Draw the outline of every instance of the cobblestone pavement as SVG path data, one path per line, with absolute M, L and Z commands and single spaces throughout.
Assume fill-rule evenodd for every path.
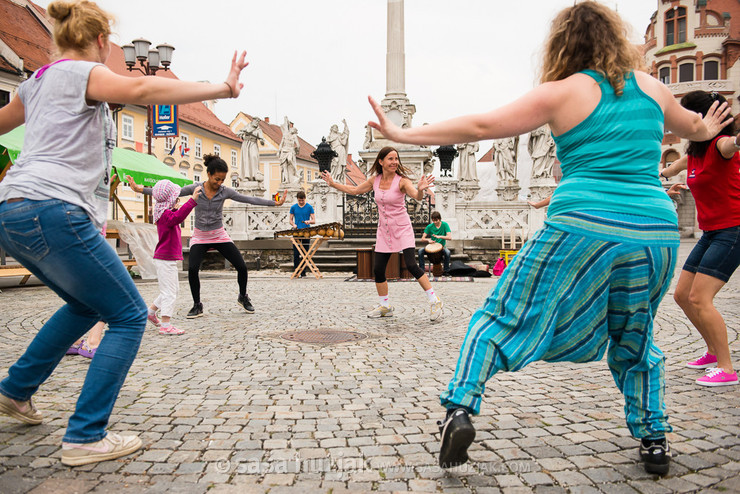
M 250 292 L 257 314 L 247 315 L 237 306 L 235 274 L 203 276 L 205 318 L 185 320 L 190 300 L 186 281 L 182 283 L 175 321 L 188 332 L 180 337 L 163 337 L 150 327 L 111 417 L 111 430 L 138 432 L 146 447 L 125 459 L 72 468 L 59 462 L 61 438 L 89 363 L 83 357 L 66 357 L 36 395 L 36 404 L 46 415 L 43 425 L 29 427 L 0 416 L 0 492 L 182 492 L 245 493 L 397 491 L 467 493 L 591 493 L 740 492 L 740 386 L 712 389 L 693 384 L 700 372 L 684 367 L 686 361 L 704 352 L 700 338 L 668 294 L 657 319 L 656 340 L 667 356 L 667 402 L 674 431 L 669 437 L 675 456 L 670 475 L 662 479 L 645 473 L 637 461 L 637 442 L 628 435 L 623 416 L 623 402 L 604 361 L 581 365 L 535 363 L 519 373 L 502 373 L 490 381 L 481 416 L 473 419 L 478 432 L 469 465 L 445 472 L 436 466 L 439 436 L 436 421 L 443 417 L 437 396 L 451 377 L 469 318 L 496 280 L 480 278 L 473 283 L 437 283 L 435 288 L 446 304 L 442 321 L 429 323 L 425 298 L 416 283 L 392 283 L 389 291 L 397 312 L 393 319 L 369 320 L 363 315 L 376 301 L 373 283 L 346 283 L 340 277 L 288 281 L 286 274 L 268 276 L 257 271 L 250 278 Z M 61 303 L 44 287 L 4 290 L 0 297 L 0 372 L 2 376 L 44 321 Z M 715 299 L 726 321 L 736 364 L 740 367 L 740 276 L 736 276 Z M 306 329 L 352 330 L 369 335 L 365 340 L 326 347 L 287 341 L 278 337 L 282 332 Z M 143 282 L 138 285 L 148 303 L 156 294 L 156 283 Z M 684 258 L 692 244 L 686 243 L 680 250 Z

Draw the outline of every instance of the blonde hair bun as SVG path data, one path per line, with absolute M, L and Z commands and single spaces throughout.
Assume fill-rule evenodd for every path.
M 62 21 L 66 19 L 71 13 L 73 5 L 72 3 L 63 1 L 54 1 L 47 6 L 47 10 L 50 16 L 54 19 L 58 21 Z

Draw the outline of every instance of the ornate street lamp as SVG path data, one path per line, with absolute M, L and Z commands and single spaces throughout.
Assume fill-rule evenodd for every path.
M 450 145 L 441 146 L 435 150 L 433 154 L 439 158 L 440 162 L 440 175 L 446 177 L 452 177 L 452 162 L 454 158 L 458 155 L 458 151 L 455 147 Z
M 168 71 L 171 63 L 174 47 L 165 43 L 158 45 L 156 50 L 149 50 L 151 42 L 143 38 L 139 38 L 134 40 L 129 44 L 122 46 L 126 66 L 128 71 L 132 71 L 137 70 L 146 76 L 154 76 L 158 70 Z M 148 154 L 152 155 L 152 124 L 151 105 L 147 105 L 147 127 L 146 131 Z M 138 61 L 139 67 L 135 66 Z
M 139 38 L 134 40 L 129 44 L 122 46 L 126 66 L 128 71 L 132 71 L 137 70 L 145 76 L 154 76 L 158 70 L 168 71 L 171 63 L 174 47 L 166 43 L 158 45 L 156 50 L 149 50 L 151 42 L 143 38 Z M 152 155 L 152 106 L 147 104 L 147 126 L 146 130 L 147 148 L 148 155 Z M 147 224 L 149 221 L 149 205 L 148 196 L 144 195 L 144 219 Z M 139 67 L 135 66 L 138 61 Z
M 333 158 L 339 156 L 326 141 L 325 137 L 322 137 L 322 142 L 317 146 L 315 151 L 310 156 L 318 161 L 320 172 L 326 171 L 331 173 L 331 163 Z

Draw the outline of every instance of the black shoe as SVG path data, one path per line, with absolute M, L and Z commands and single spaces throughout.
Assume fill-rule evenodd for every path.
M 243 296 L 241 294 L 238 298 L 238 303 L 244 308 L 247 313 L 252 314 L 255 312 L 254 308 L 247 294 Z
M 639 450 L 640 457 L 643 462 L 646 472 L 654 474 L 663 475 L 668 474 L 670 462 L 672 454 L 666 438 L 656 440 L 642 439 Z
M 450 468 L 461 465 L 467 462 L 469 458 L 467 452 L 468 447 L 471 445 L 475 437 L 475 430 L 470 420 L 467 410 L 463 408 L 458 408 L 447 412 L 447 417 L 444 422 L 438 422 L 441 435 L 441 443 L 439 457 L 439 465 L 443 468 Z
M 195 303 L 187 315 L 186 318 L 190 319 L 197 318 L 203 316 L 203 307 L 202 303 L 198 302 L 199 303 Z

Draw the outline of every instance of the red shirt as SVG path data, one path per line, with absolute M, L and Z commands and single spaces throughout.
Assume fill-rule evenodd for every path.
M 724 136 L 719 136 L 712 141 L 703 157 L 695 157 L 689 156 L 687 170 L 688 175 L 687 182 L 696 203 L 699 228 L 704 231 L 710 231 L 733 227 L 740 225 L 740 153 L 735 152 L 730 159 L 724 159 L 717 149 L 717 140 Z

